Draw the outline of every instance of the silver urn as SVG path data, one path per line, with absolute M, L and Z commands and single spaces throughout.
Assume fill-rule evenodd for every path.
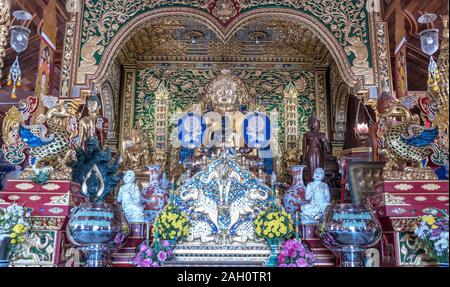
M 340 267 L 362 267 L 366 249 L 376 244 L 381 239 L 381 226 L 373 211 L 364 204 L 339 204 L 335 203 L 329 206 L 318 224 L 318 235 L 323 244 L 334 252 L 340 259 Z
M 104 267 L 109 266 L 110 258 L 111 253 L 123 245 L 127 239 L 130 233 L 129 224 L 126 218 L 119 207 L 115 204 L 101 203 L 93 203 L 87 202 L 82 205 L 73 209 L 71 216 L 66 228 L 69 241 L 80 249 L 86 256 L 87 267 Z

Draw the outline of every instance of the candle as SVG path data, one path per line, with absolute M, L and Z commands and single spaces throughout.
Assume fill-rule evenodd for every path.
M 150 225 L 148 221 L 146 224 L 146 244 L 149 245 L 150 229 Z
M 170 205 L 173 205 L 174 201 L 174 195 L 175 181 L 173 176 L 172 178 L 171 185 L 170 200 Z
M 157 217 L 155 224 L 154 229 L 155 227 L 155 240 L 153 241 L 158 241 L 159 236 L 158 229 L 158 223 L 159 221 Z
M 276 176 L 274 172 L 273 171 L 271 178 L 271 184 L 272 182 L 271 187 L 272 205 L 275 206 L 275 194 L 274 185 L 276 181 Z

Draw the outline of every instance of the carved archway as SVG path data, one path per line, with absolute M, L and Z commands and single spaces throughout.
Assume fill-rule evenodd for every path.
M 310 30 L 322 41 L 329 51 L 337 65 L 340 75 L 347 85 L 351 87 L 360 86 L 364 86 L 363 80 L 361 76 L 356 76 L 352 70 L 346 53 L 343 47 L 336 39 L 333 35 L 322 23 L 312 16 L 297 10 L 282 8 L 258 8 L 242 14 L 238 16 L 224 28 L 218 20 L 208 13 L 191 8 L 174 7 L 168 8 L 160 8 L 143 13 L 126 23 L 107 45 L 101 55 L 100 60 L 93 73 L 85 73 L 77 68 L 78 85 L 87 86 L 90 81 L 101 81 L 105 76 L 108 70 L 109 65 L 116 56 L 124 44 L 142 27 L 151 21 L 157 18 L 167 16 L 188 16 L 197 19 L 216 32 L 217 36 L 221 38 L 225 41 L 235 33 L 242 23 L 258 17 L 282 16 L 299 21 L 310 27 Z

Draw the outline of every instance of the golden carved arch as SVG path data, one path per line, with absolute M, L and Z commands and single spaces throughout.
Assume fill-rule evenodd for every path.
M 352 70 L 346 54 L 343 48 L 323 24 L 313 17 L 309 15 L 296 10 L 284 8 L 266 8 L 256 9 L 242 14 L 235 18 L 230 24 L 225 27 L 215 18 L 209 14 L 195 9 L 184 7 L 169 7 L 167 8 L 160 8 L 146 12 L 136 17 L 126 24 L 116 36 L 112 40 L 102 53 L 101 59 L 96 69 L 94 74 L 90 74 L 84 75 L 84 83 L 76 83 L 86 87 L 92 81 L 101 81 L 107 73 L 109 65 L 117 55 L 125 43 L 142 27 L 155 19 L 166 16 L 185 16 L 192 17 L 200 21 L 215 32 L 219 38 L 226 41 L 236 32 L 243 23 L 259 17 L 266 17 L 281 16 L 301 22 L 308 26 L 313 33 L 322 41 L 329 51 L 337 65 L 340 74 L 345 83 L 350 87 L 360 87 L 364 86 L 362 76 L 356 76 Z

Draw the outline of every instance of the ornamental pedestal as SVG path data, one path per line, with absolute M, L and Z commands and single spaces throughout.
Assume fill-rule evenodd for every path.
M 320 267 L 336 267 L 336 258 L 332 251 L 323 245 L 318 236 L 317 231 L 317 224 L 300 224 L 301 232 L 301 237 L 302 241 L 306 243 L 309 247 L 312 252 L 313 252 L 316 262 L 315 266 Z
M 448 213 L 449 191 L 449 185 L 448 181 L 431 180 L 423 181 L 384 181 L 374 185 L 375 193 L 369 200 L 369 204 L 373 206 L 377 216 L 382 226 L 381 253 L 381 266 L 387 267 L 392 266 L 402 267 L 409 266 L 425 266 L 436 265 L 433 259 L 428 256 L 422 248 L 422 243 L 414 234 L 414 230 L 418 222 L 418 217 L 426 214 L 427 209 L 432 208 L 445 209 Z
M 17 255 L 18 259 L 11 263 L 12 266 L 44 266 L 48 267 L 65 266 L 68 261 L 70 265 L 78 265 L 80 258 L 78 252 L 72 252 L 65 233 L 65 229 L 71 212 L 72 207 L 80 204 L 85 200 L 79 193 L 80 188 L 79 184 L 68 181 L 49 181 L 43 184 L 38 184 L 29 180 L 8 180 L 4 191 L 0 191 L 0 207 L 6 207 L 13 203 L 24 206 L 31 209 L 31 215 L 30 219 L 31 225 L 30 232 L 30 237 L 24 244 L 22 252 Z
M 135 267 L 135 264 L 133 263 L 135 255 L 137 254 L 139 245 L 144 241 L 147 233 L 146 228 L 146 223 L 130 223 L 130 234 L 127 240 L 123 246 L 118 250 L 112 254 L 112 267 Z M 149 235 L 151 236 L 151 230 L 150 228 Z M 150 237 L 149 240 L 153 239 Z

